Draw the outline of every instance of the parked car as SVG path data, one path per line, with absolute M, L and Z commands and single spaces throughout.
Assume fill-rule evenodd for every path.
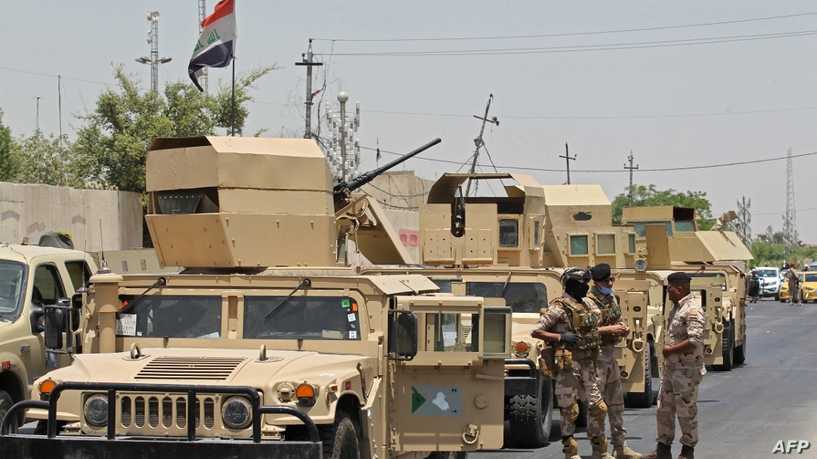
M 779 294 L 781 282 L 780 273 L 781 275 L 780 269 L 776 267 L 756 267 L 754 270 L 758 277 L 760 282 L 760 297 L 773 297 L 777 300 L 779 300 Z
M 808 271 L 799 273 L 800 283 L 799 287 L 800 293 L 800 298 L 803 303 L 813 302 L 817 302 L 817 268 L 814 272 Z M 791 300 L 791 296 L 789 291 L 787 282 L 783 282 L 780 288 L 779 299 L 783 302 L 787 302 Z

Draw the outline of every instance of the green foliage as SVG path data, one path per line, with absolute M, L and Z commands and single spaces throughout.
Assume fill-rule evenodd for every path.
M 658 190 L 655 185 L 633 185 L 633 202 L 629 203 L 629 198 L 627 193 L 618 194 L 612 203 L 613 213 L 613 220 L 615 224 L 620 224 L 624 207 L 663 206 L 690 207 L 696 210 L 698 229 L 705 230 L 711 229 L 716 220 L 712 217 L 711 204 L 704 191 L 692 191 L 680 192 L 673 189 Z
M 786 245 L 781 242 L 771 242 L 767 240 L 758 239 L 753 242 L 751 248 L 753 257 L 752 266 L 781 266 L 785 263 L 790 263 L 802 268 L 806 262 L 817 260 L 817 246 L 803 245 L 787 250 Z
M 11 130 L 2 123 L 2 110 L 0 110 L 0 181 L 12 181 L 16 176 L 19 169 L 19 151 L 15 142 L 11 134 Z
M 23 183 L 37 183 L 62 186 L 77 186 L 78 183 L 70 168 L 71 158 L 71 147 L 65 138 L 61 143 L 59 138 L 54 136 L 45 137 L 41 132 L 37 131 L 32 135 L 19 140 L 19 150 L 17 154 L 19 158 L 18 168 L 15 175 L 14 180 Z
M 221 86 L 215 95 L 205 95 L 186 83 L 171 83 L 166 86 L 163 95 L 141 90 L 138 84 L 125 74 L 119 66 L 115 70 L 116 88 L 107 90 L 100 95 L 94 111 L 84 118 L 86 124 L 78 132 L 74 148 L 75 156 L 72 167 L 73 172 L 85 182 L 86 186 L 141 192 L 145 189 L 144 168 L 146 155 L 152 140 L 158 137 L 178 137 L 215 134 L 217 128 L 227 128 L 232 120 L 231 90 Z M 249 91 L 257 80 L 271 71 L 272 67 L 253 71 L 236 81 L 235 107 L 237 131 L 241 133 L 248 114 L 245 104 L 252 100 Z

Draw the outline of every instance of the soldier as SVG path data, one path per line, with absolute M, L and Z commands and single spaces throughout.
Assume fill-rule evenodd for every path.
M 561 426 L 563 450 L 566 459 L 580 459 L 577 443 L 573 435 L 575 431 L 575 422 L 579 414 L 579 401 L 585 400 L 589 406 L 588 434 L 593 445 L 593 458 L 612 459 L 607 452 L 607 444 L 604 432 L 604 422 L 607 408 L 597 385 L 596 365 L 599 349 L 598 322 L 601 314 L 593 301 L 585 298 L 589 289 L 590 274 L 589 270 L 578 268 L 568 268 L 561 277 L 564 294 L 550 302 L 548 308 L 542 311 L 538 328 L 532 332 L 531 336 L 548 342 L 556 348 L 554 354 L 557 371 L 555 392 L 561 415 Z
M 796 265 L 793 264 L 784 266 L 784 277 L 787 281 L 789 292 L 790 300 L 791 304 L 800 303 L 799 276 L 795 269 Z
M 676 272 L 669 275 L 667 293 L 674 305 L 668 316 L 663 351 L 664 361 L 657 413 L 657 447 L 655 452 L 647 456 L 646 459 L 671 459 L 671 445 L 674 439 L 676 414 L 682 433 L 681 441 L 682 449 L 678 459 L 694 459 L 694 449 L 698 441 L 697 426 L 697 410 L 698 388 L 704 374 L 703 340 L 705 321 L 700 299 L 690 293 L 691 276 L 682 272 Z
M 627 432 L 623 425 L 623 415 L 624 409 L 623 388 L 617 361 L 615 357 L 615 345 L 630 331 L 621 318 L 621 310 L 613 291 L 613 285 L 614 281 L 609 264 L 601 263 L 591 269 L 593 284 L 589 297 L 595 301 L 601 312 L 601 318 L 598 331 L 601 338 L 601 348 L 597 365 L 599 389 L 608 408 L 608 416 L 615 459 L 640 459 L 641 455 L 627 446 L 625 440 Z

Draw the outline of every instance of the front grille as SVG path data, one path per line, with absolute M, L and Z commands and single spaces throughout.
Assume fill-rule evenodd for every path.
M 187 396 L 180 394 L 152 395 L 129 394 L 121 396 L 119 404 L 119 421 L 122 428 L 129 432 L 144 431 L 162 432 L 166 434 L 172 434 L 185 435 L 187 427 Z M 221 419 L 215 415 L 220 412 L 221 397 L 213 395 L 198 395 L 195 401 L 195 409 L 196 417 L 194 421 L 197 430 L 210 430 L 217 426 L 221 428 Z
M 140 379 L 167 380 L 185 379 L 206 380 L 226 380 L 244 360 L 243 358 L 213 357 L 200 357 L 196 358 L 180 357 L 157 357 L 145 365 L 135 378 Z

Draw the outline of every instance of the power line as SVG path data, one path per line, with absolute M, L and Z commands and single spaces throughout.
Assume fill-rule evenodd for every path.
M 572 53 L 594 51 L 611 51 L 637 49 L 679 47 L 763 40 L 812 36 L 817 34 L 817 30 L 811 29 L 798 31 L 703 37 L 684 39 L 658 40 L 596 44 L 541 47 L 507 48 L 485 48 L 450 50 L 393 51 L 379 51 L 334 53 L 335 56 L 358 57 L 415 57 L 438 56 L 474 56 L 507 55 L 548 54 L 555 53 Z M 317 52 L 316 55 L 325 55 Z
M 752 160 L 736 161 L 676 167 L 656 168 L 642 168 L 638 170 L 641 172 L 668 172 L 698 170 L 729 167 L 756 164 L 786 160 L 787 155 Z M 567 169 L 560 169 L 544 168 L 510 165 L 495 165 L 477 164 L 481 167 L 495 167 L 504 170 L 514 170 L 538 172 L 543 172 L 564 173 Z M 627 171 L 622 169 L 570 169 L 574 172 L 585 173 L 627 173 Z M 417 156 L 414 159 L 446 164 L 461 165 L 457 161 Z M 817 151 L 790 155 L 795 158 L 817 156 Z M 381 153 L 400 156 L 403 154 L 387 150 L 380 148 Z M 371 151 L 376 151 L 376 148 L 361 145 L 360 149 Z
M 81 78 L 36 71 L 4 66 L 0 66 L 0 70 L 29 75 L 51 78 L 56 78 L 60 75 L 63 80 L 67 80 L 97 85 L 110 86 L 111 83 Z
M 510 35 L 464 36 L 432 37 L 407 37 L 385 38 L 313 38 L 319 41 L 346 42 L 412 42 L 435 41 L 499 40 L 525 39 L 540 38 L 550 38 L 609 34 L 667 30 L 706 27 L 777 20 L 817 15 L 817 11 L 804 12 L 770 16 L 734 19 L 697 23 L 651 26 L 645 26 L 617 29 L 555 33 L 541 33 Z

